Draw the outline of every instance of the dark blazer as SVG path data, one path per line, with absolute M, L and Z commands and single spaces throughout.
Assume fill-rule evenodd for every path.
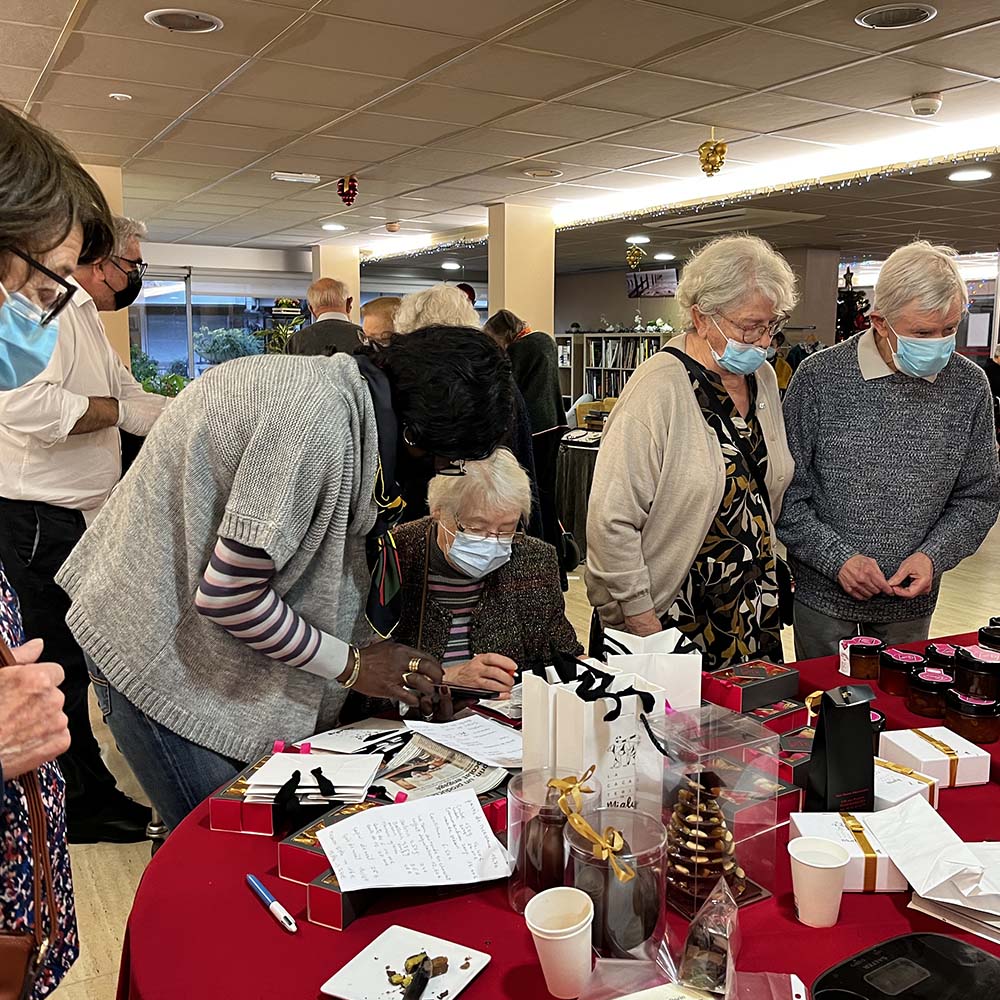
M 514 545 L 510 562 L 486 577 L 483 591 L 471 623 L 471 647 L 474 653 L 497 653 L 512 658 L 521 668 L 551 662 L 550 641 L 562 652 L 579 655 L 583 648 L 566 616 L 556 554 L 552 546 L 535 538 L 528 537 Z M 398 527 L 394 532 L 402 573 L 402 616 L 392 638 L 397 642 L 416 647 L 420 628 L 420 615 L 423 593 L 426 541 L 431 519 L 426 518 Z M 450 629 L 451 614 L 428 595 L 420 649 L 438 658 L 443 655 Z
M 351 354 L 362 344 L 363 329 L 352 322 L 334 319 L 328 319 L 313 323 L 296 331 L 290 338 L 286 346 L 286 355 L 318 355 L 331 356 L 339 352 Z

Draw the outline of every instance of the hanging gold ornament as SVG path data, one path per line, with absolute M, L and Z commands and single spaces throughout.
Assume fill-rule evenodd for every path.
M 698 151 L 701 168 L 706 175 L 711 176 L 719 172 L 723 168 L 728 147 L 727 142 L 715 140 L 715 130 L 712 126 L 710 139 L 705 141 L 698 147 Z
M 633 270 L 637 269 L 643 256 L 645 256 L 645 251 L 641 249 L 638 245 L 632 244 L 627 247 L 625 255 L 626 262 L 629 268 Z

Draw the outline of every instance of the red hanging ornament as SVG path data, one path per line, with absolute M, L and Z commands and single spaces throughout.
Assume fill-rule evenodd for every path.
M 356 199 L 358 191 L 358 180 L 355 175 L 339 178 L 337 185 L 338 194 L 346 206 L 352 206 Z

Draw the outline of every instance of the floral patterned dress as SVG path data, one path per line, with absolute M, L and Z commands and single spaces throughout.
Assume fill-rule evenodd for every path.
M 741 417 L 719 376 L 705 369 L 691 384 L 706 421 L 719 438 L 726 470 L 723 497 L 710 529 L 680 591 L 663 623 L 677 626 L 703 652 L 703 670 L 715 670 L 758 656 L 782 663 L 777 575 L 770 521 L 764 500 L 757 490 L 740 447 L 734 442 L 730 425 L 715 412 L 718 404 L 729 414 L 733 427 L 747 443 L 762 476 L 766 474 L 768 458 L 762 430 L 756 416 L 757 383 L 753 375 L 747 377 L 750 401 L 747 417 Z M 709 393 L 718 401 L 713 406 Z
M 54 895 L 57 908 L 58 940 L 53 942 L 31 993 L 32 1000 L 44 997 L 54 990 L 78 956 L 79 949 L 69 856 L 66 837 L 64 780 L 58 765 L 54 762 L 44 764 L 37 770 L 47 821 Z M 33 893 L 33 862 L 30 840 L 31 833 L 26 799 L 18 778 L 3 782 L 0 801 L 0 930 L 32 931 L 36 918 Z M 17 597 L 0 567 L 0 636 L 12 648 L 25 642 Z M 43 927 L 51 926 L 46 904 L 43 899 Z

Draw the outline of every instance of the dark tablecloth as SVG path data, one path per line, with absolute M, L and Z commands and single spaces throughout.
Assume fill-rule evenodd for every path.
M 589 496 L 599 449 L 571 446 L 564 441 L 560 445 L 557 465 L 556 502 L 558 515 L 564 527 L 575 536 L 584 559 L 586 555 L 586 530 Z
M 138 890 L 125 937 L 118 1000 L 216 1000 L 220 998 L 268 998 L 278 1000 L 319 997 L 319 987 L 335 971 L 393 923 L 417 929 L 490 953 L 494 960 L 462 996 L 472 1000 L 535 1000 L 548 996 L 524 920 L 508 909 L 504 885 L 492 885 L 461 894 L 440 895 L 428 890 L 386 893 L 383 899 L 342 933 L 314 926 L 305 921 L 305 888 L 276 877 L 276 842 L 269 838 L 210 832 L 206 806 L 202 805 L 173 833 L 149 865 Z M 807 929 L 794 919 L 784 835 L 780 837 L 776 896 L 741 910 L 743 947 L 738 966 L 747 971 L 795 972 L 809 985 L 821 971 L 878 942 L 913 931 L 950 933 L 1000 956 L 1000 947 L 906 909 L 909 893 L 845 894 L 839 924 L 832 930 Z M 995 839 L 1000 828 L 1000 790 L 993 784 L 942 791 L 940 813 L 967 842 Z M 298 934 L 283 931 L 243 882 L 246 872 L 257 874 L 298 920 Z M 800 664 L 804 692 L 840 683 L 833 658 Z M 878 703 L 893 728 L 915 725 L 898 698 L 883 696 Z M 685 921 L 673 914 L 669 922 L 678 947 L 683 941 Z

